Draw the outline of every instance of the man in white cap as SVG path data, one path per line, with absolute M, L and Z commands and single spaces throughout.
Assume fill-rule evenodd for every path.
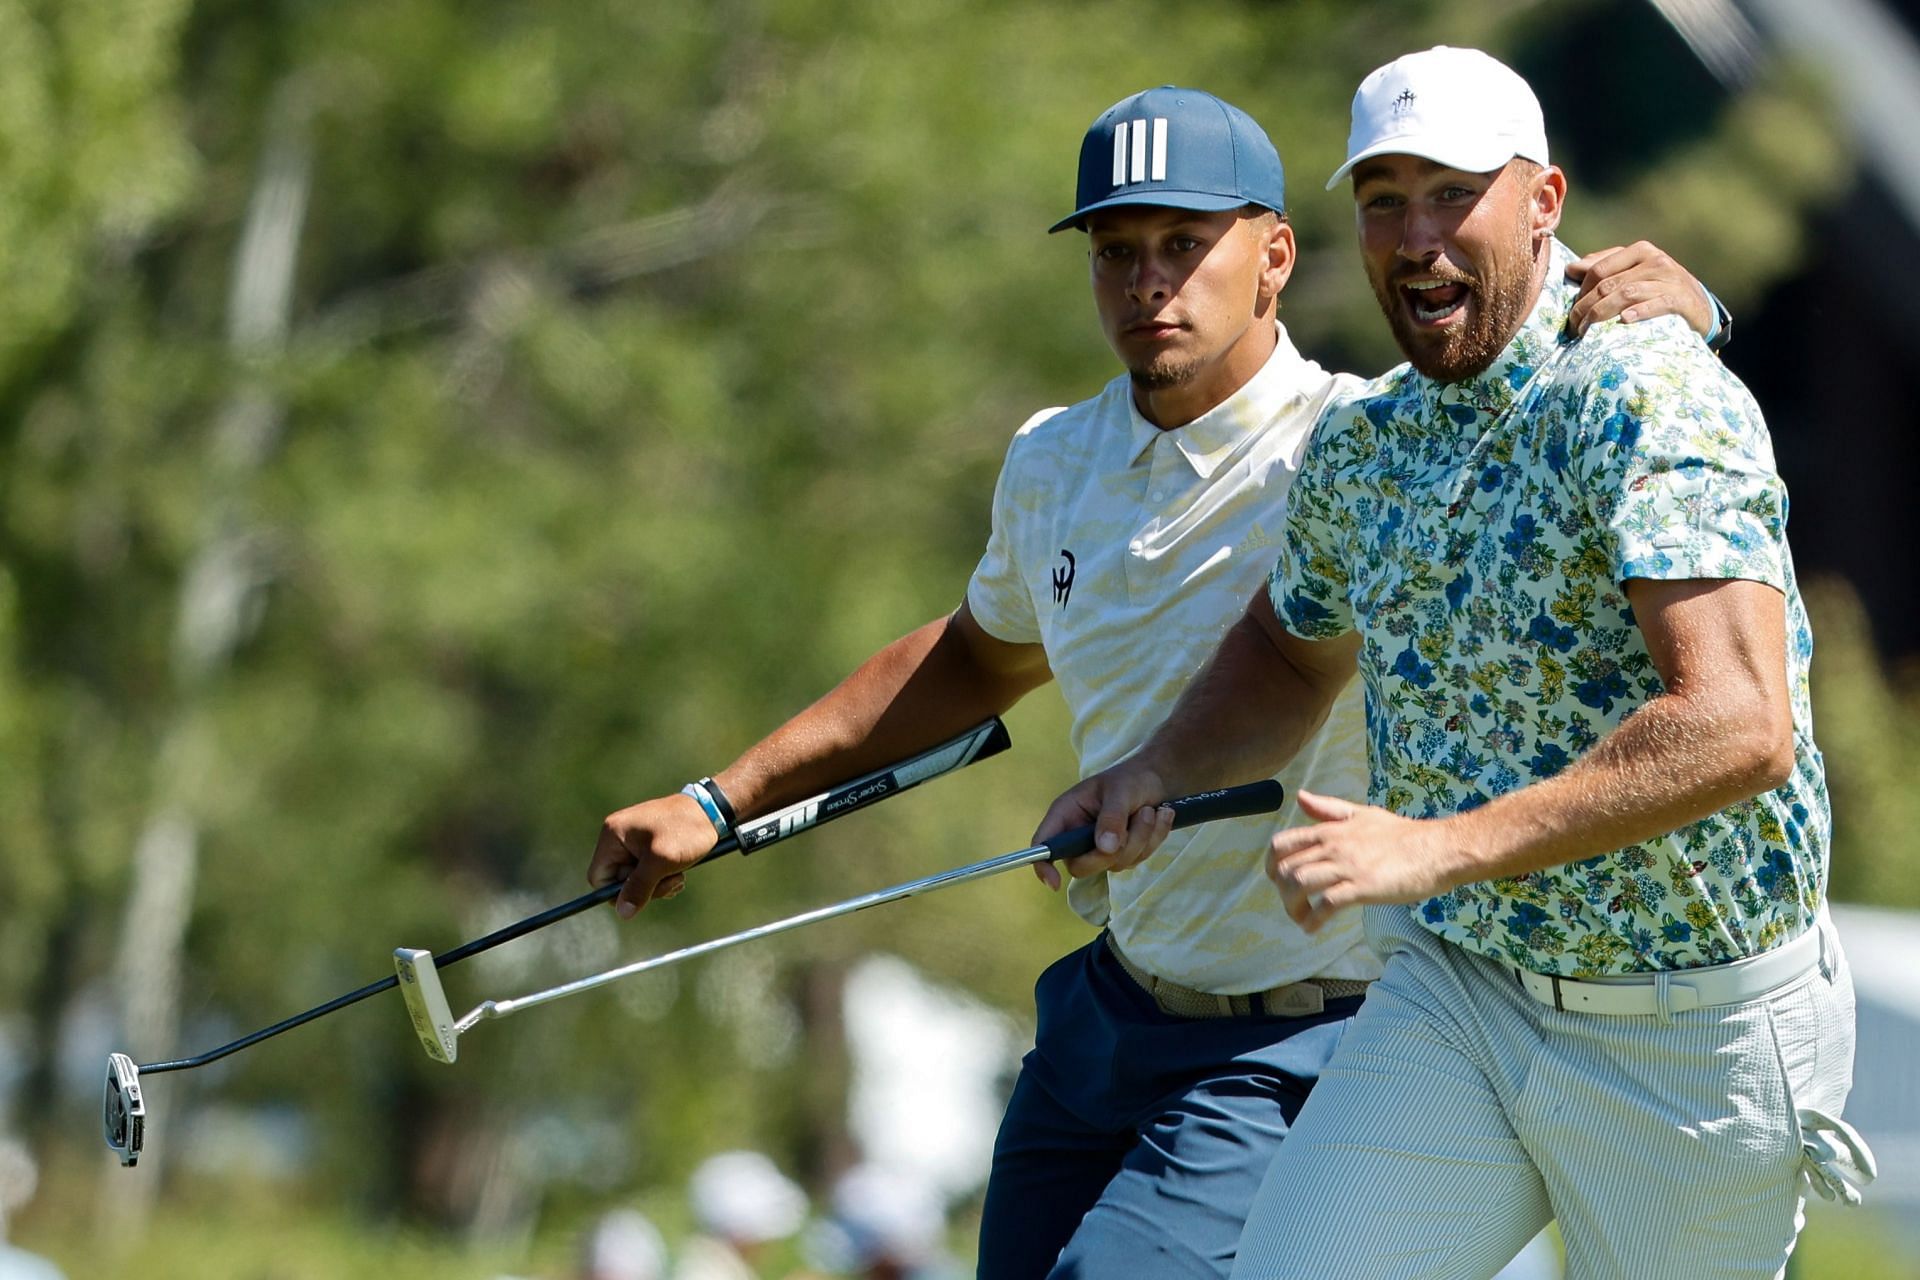
M 700 1232 L 683 1245 L 674 1280 L 755 1280 L 756 1264 L 768 1245 L 794 1235 L 804 1222 L 808 1206 L 805 1193 L 760 1152 L 731 1150 L 709 1158 L 697 1168 L 689 1183 L 690 1208 Z
M 884 647 L 835 689 L 713 777 L 609 816 L 588 869 L 591 884 L 623 880 L 622 915 L 682 884 L 679 871 L 707 852 L 738 816 L 759 814 L 956 733 L 1054 679 L 1071 710 L 1073 747 L 1087 772 L 1119 759 L 1159 720 L 1266 574 L 1297 459 L 1317 415 L 1364 384 L 1303 357 L 1276 316 L 1295 259 L 1279 154 L 1255 120 L 1210 93 L 1168 86 L 1132 94 L 1099 115 L 1082 138 L 1075 205 L 1052 229 L 1086 232 L 1091 290 L 1106 339 L 1125 368 L 1097 397 L 1035 414 L 1015 435 L 996 490 L 991 534 L 960 607 Z M 1124 1275 L 1134 1280 L 1226 1274 L 1254 1188 L 1379 966 L 1351 921 L 1309 936 L 1276 911 L 1260 857 L 1277 823 L 1264 817 L 1183 830 L 1150 865 L 1097 852 L 1069 862 L 1071 904 L 1100 934 L 1044 972 L 1036 987 L 1037 1033 L 999 1131 L 983 1213 L 978 1272 L 991 1280 Z M 1682 312 L 1705 333 L 1714 317 L 1695 280 L 1643 245 L 1589 264 L 1584 322 Z M 1365 732 L 1358 697 L 1350 697 L 1282 777 L 1287 789 L 1364 786 Z M 1145 809 L 1142 824 L 1167 823 L 1172 811 Z M 1289 805 L 1278 826 L 1305 820 Z
M 866 1280 L 957 1280 L 958 1274 L 944 1251 L 945 1209 L 937 1190 L 923 1178 L 910 1170 L 862 1163 L 837 1178 L 832 1195 L 832 1214 L 820 1234 L 821 1252 L 832 1255 L 832 1269 Z
M 1319 422 L 1293 484 L 1272 578 L 1161 727 L 1129 758 L 1060 797 L 1041 834 L 1095 818 L 1124 858 L 1150 855 L 1160 833 L 1128 818 L 1162 797 L 1272 771 L 1298 751 L 1358 667 L 1367 698 L 1372 801 L 1301 792 L 1306 824 L 1274 837 L 1267 866 L 1292 919 L 1312 934 L 1366 906 L 1365 931 L 1387 966 L 1315 1087 L 1257 1193 L 1232 1274 L 1251 1277 L 1488 1277 L 1554 1215 L 1575 1277 L 1774 1275 L 1785 1266 L 1807 1187 L 1850 1200 L 1873 1170 L 1863 1144 L 1837 1117 L 1850 1084 L 1853 998 L 1826 909 L 1828 807 L 1806 692 L 1810 637 L 1785 538 L 1786 499 L 1760 414 L 1743 387 L 1678 323 L 1602 324 L 1570 337 L 1569 251 L 1555 238 L 1567 182 L 1550 163 L 1540 109 L 1525 81 L 1484 53 L 1442 47 L 1402 58 L 1367 77 L 1355 99 L 1348 162 L 1363 260 L 1407 365 Z
M 610 1211 L 597 1219 L 581 1241 L 578 1272 L 579 1280 L 667 1280 L 668 1255 L 664 1238 L 650 1219 L 636 1209 L 626 1208 Z

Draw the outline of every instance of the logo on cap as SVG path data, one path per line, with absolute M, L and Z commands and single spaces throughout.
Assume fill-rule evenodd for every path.
M 1169 121 L 1164 117 L 1138 119 L 1117 124 L 1114 130 L 1112 180 L 1115 187 L 1146 181 L 1165 181 L 1167 172 Z
M 1404 90 L 1393 100 L 1392 108 L 1395 117 L 1403 116 L 1412 111 L 1416 100 L 1416 94 L 1409 88 Z
M 1078 159 L 1074 211 L 1049 230 L 1086 229 L 1086 217 L 1097 210 L 1137 205 L 1222 213 L 1251 203 L 1275 210 L 1284 209 L 1284 180 L 1279 157 L 1263 130 L 1245 112 L 1201 90 L 1164 86 L 1135 93 L 1103 111 L 1084 134 Z

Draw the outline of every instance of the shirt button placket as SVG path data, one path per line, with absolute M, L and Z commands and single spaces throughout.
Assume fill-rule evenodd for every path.
M 1172 439 L 1163 434 L 1150 447 L 1146 490 L 1138 530 L 1129 543 L 1126 571 L 1128 595 L 1134 601 L 1152 598 L 1156 588 L 1150 562 L 1146 558 L 1149 542 L 1160 535 L 1164 526 L 1164 506 L 1174 489 L 1168 474 L 1170 466 L 1183 460 Z

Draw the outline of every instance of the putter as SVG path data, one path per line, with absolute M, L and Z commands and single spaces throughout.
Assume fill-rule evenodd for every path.
M 936 746 L 764 816 L 737 825 L 735 835 L 722 840 L 693 866 L 699 866 L 737 850 L 744 856 L 1010 748 L 1011 741 L 1003 723 L 995 716 Z M 112 1053 L 108 1059 L 103 1099 L 103 1136 L 124 1167 L 136 1165 L 143 1144 L 146 1113 L 139 1082 L 142 1075 L 198 1068 L 376 994 L 401 985 L 411 1010 L 416 1008 L 417 986 L 403 986 L 403 974 L 397 973 L 198 1056 L 138 1065 L 126 1054 Z M 445 1009 L 436 968 L 448 966 L 614 898 L 623 886 L 616 881 L 455 948 L 423 971 Z
M 1087 826 L 1060 833 L 1041 843 L 667 953 L 516 998 L 485 1001 L 457 1020 L 453 1017 L 431 951 L 409 948 L 396 949 L 395 962 L 401 989 L 412 1023 L 428 1056 L 448 1065 L 456 1061 L 459 1038 L 482 1021 L 495 1019 L 603 986 L 612 982 L 749 942 L 873 907 L 989 877 L 1014 868 L 1073 857 L 1093 849 L 1094 827 Z M 1272 812 L 1280 807 L 1285 791 L 1278 781 L 1267 780 L 1171 800 L 1174 829 L 1209 821 Z

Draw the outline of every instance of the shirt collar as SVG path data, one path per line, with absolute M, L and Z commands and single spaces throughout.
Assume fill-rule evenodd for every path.
M 1566 342 L 1565 326 L 1579 288 L 1566 277 L 1566 268 L 1575 256 L 1556 238 L 1551 241 L 1546 278 L 1536 305 L 1509 343 L 1486 370 L 1471 378 L 1451 383 L 1434 383 L 1418 374 L 1436 390 L 1440 405 L 1463 405 L 1479 411 L 1497 415 L 1507 409 L 1539 368 Z
M 1117 381 L 1126 401 L 1130 424 L 1129 464 L 1137 464 L 1162 440 L 1168 441 L 1185 459 L 1199 477 L 1207 480 L 1252 435 L 1263 429 L 1295 401 L 1308 395 L 1308 373 L 1318 373 L 1293 346 L 1284 325 L 1277 324 L 1277 347 L 1254 377 L 1221 404 L 1178 428 L 1163 429 L 1143 418 L 1134 402 L 1130 378 L 1123 377 Z

